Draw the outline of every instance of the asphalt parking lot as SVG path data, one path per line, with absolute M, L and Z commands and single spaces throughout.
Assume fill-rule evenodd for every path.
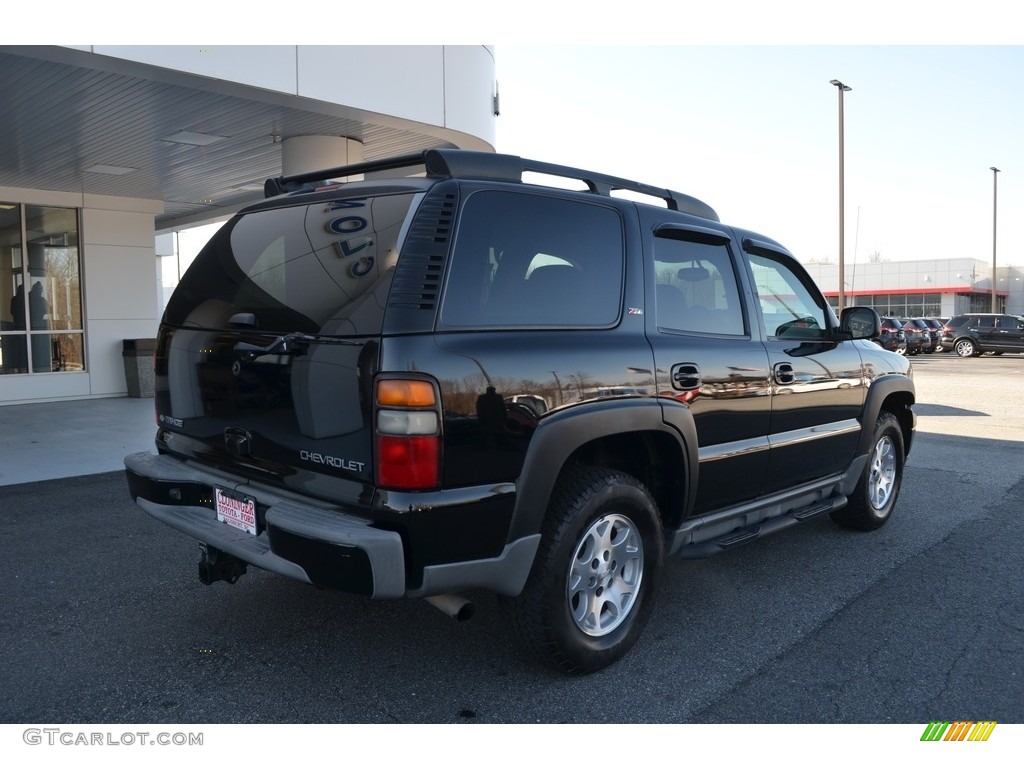
M 824 518 L 709 560 L 670 563 L 646 634 L 624 661 L 589 677 L 567 678 L 525 659 L 511 642 L 494 597 L 476 593 L 477 616 L 457 624 L 422 601 L 375 602 L 315 589 L 254 569 L 236 584 L 201 585 L 196 577 L 197 544 L 142 514 L 130 501 L 120 471 L 0 487 L 0 581 L 5 586 L 0 633 L 5 662 L 0 668 L 0 722 L 7 723 L 695 723 L 921 723 L 958 719 L 1024 723 L 1024 576 L 1021 569 L 1024 487 L 1024 355 L 960 359 L 938 354 L 914 359 L 919 427 L 895 516 L 885 528 L 867 535 L 843 531 Z

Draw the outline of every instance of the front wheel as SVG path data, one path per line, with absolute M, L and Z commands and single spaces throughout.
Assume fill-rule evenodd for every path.
M 905 456 L 903 433 L 896 417 L 888 412 L 882 412 L 876 422 L 873 438 L 873 446 L 860 479 L 848 502 L 847 506 L 831 514 L 832 519 L 841 526 L 857 530 L 868 531 L 879 528 L 887 522 L 892 513 L 901 487 Z
M 529 652 L 569 674 L 591 673 L 621 658 L 639 638 L 650 613 L 663 561 L 663 535 L 657 507 L 648 490 L 635 478 L 619 471 L 588 467 L 571 468 L 560 481 L 551 499 L 535 563 L 522 593 L 518 597 L 501 599 L 513 625 Z

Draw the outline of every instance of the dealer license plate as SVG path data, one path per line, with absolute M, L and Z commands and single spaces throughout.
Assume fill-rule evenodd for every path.
M 215 488 L 216 515 L 218 520 L 255 536 L 257 532 L 256 527 L 256 504 L 254 498 L 220 488 Z

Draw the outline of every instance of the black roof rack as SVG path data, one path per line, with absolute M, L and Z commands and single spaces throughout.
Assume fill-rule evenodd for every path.
M 526 159 L 512 155 L 460 149 L 429 149 L 417 153 L 299 174 L 269 178 L 265 184 L 265 197 L 271 197 L 289 192 L 311 189 L 318 183 L 353 175 L 422 166 L 429 178 L 455 178 L 459 179 L 522 182 L 524 171 L 580 181 L 593 193 L 608 196 L 614 191 L 630 191 L 663 200 L 669 209 L 687 213 L 719 222 L 718 214 L 707 204 L 689 195 L 621 178 L 556 164 Z

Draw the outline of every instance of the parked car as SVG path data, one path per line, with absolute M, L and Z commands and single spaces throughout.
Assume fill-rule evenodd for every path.
M 935 341 L 934 351 L 939 352 L 948 351 L 948 347 L 943 346 L 942 341 L 942 331 L 945 320 L 938 318 L 924 318 L 924 321 L 930 326 L 932 336 Z
M 875 340 L 882 348 L 903 355 L 907 354 L 907 349 L 906 338 L 902 323 L 891 317 L 881 317 L 880 334 Z
M 1008 352 L 1019 353 L 1024 351 L 1024 318 L 1013 315 L 993 313 L 969 313 L 952 317 L 942 329 L 941 343 L 954 351 L 961 357 L 972 357 L 988 352 L 998 355 Z
M 251 565 L 307 583 L 379 599 L 421 597 L 457 618 L 472 612 L 464 590 L 496 592 L 525 648 L 568 674 L 592 672 L 620 659 L 641 635 L 669 557 L 707 557 L 826 513 L 844 528 L 876 530 L 892 516 L 914 432 L 914 388 L 909 361 L 867 342 L 879 334 L 879 316 L 869 307 L 848 307 L 838 319 L 802 265 L 779 243 L 763 235 L 722 224 L 713 209 L 688 195 L 594 172 L 493 153 L 441 149 L 266 182 L 269 198 L 238 213 L 215 234 L 180 280 L 160 323 L 155 359 L 156 450 L 125 457 L 129 493 L 145 513 L 201 542 L 200 580 L 236 582 Z M 572 189 L 529 184 L 529 171 L 564 178 Z M 658 206 L 611 195 L 617 189 L 654 199 Z M 141 559 L 136 578 L 153 577 Z M 365 181 L 320 183 L 365 174 Z
M 923 318 L 913 318 L 908 321 L 919 328 L 922 332 L 922 338 L 923 342 L 921 351 L 927 354 L 931 354 L 935 352 L 940 345 L 940 334 L 938 330 L 929 323 L 927 319 Z
M 907 349 L 907 355 L 917 355 L 927 350 L 932 348 L 930 336 L 925 328 L 908 318 L 900 318 L 904 332 Z

